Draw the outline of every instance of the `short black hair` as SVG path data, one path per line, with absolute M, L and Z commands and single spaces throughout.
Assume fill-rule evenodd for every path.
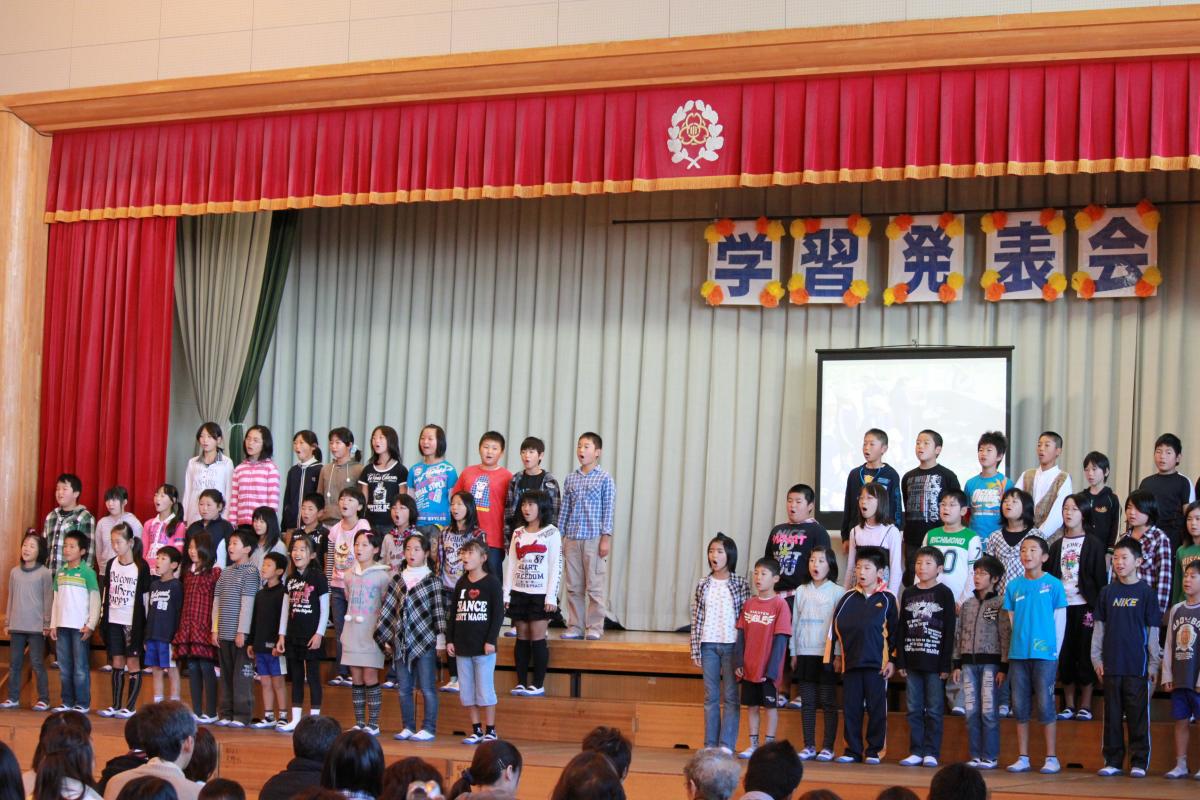
M 222 508 L 226 505 L 226 501 L 222 493 L 218 489 L 210 488 L 200 492 L 199 499 L 210 499 L 220 507 Z
M 527 436 L 522 442 L 519 449 L 520 451 L 529 450 L 533 450 L 540 454 L 544 454 L 545 450 L 545 444 L 540 438 L 532 436 Z
M 588 440 L 594 445 L 596 450 L 603 450 L 603 442 L 601 436 L 597 433 L 590 431 L 582 433 L 578 438 L 578 441 Z
M 828 570 L 827 579 L 836 584 L 838 580 L 839 570 L 835 549 L 830 545 L 818 544 L 813 546 L 809 552 L 809 558 L 818 553 L 824 554 L 828 565 Z
M 63 539 L 73 541 L 78 545 L 85 558 L 89 550 L 90 541 L 87 535 L 80 531 L 72 530 L 64 534 Z
M 32 538 L 36 541 L 37 551 L 37 563 L 43 565 L 47 563 L 49 552 L 48 544 L 44 536 L 34 528 L 26 529 L 26 531 L 22 539 L 22 546 L 25 540 Z
M 884 570 L 888 565 L 888 559 L 883 548 L 872 546 L 868 546 L 856 549 L 855 554 L 855 565 L 860 561 L 866 560 L 871 562 L 879 570 Z
M 1033 529 L 1035 520 L 1035 505 L 1032 496 L 1027 492 L 1015 486 L 1009 488 L 1002 494 L 1001 505 L 1010 495 L 1015 497 L 1022 503 L 1022 525 L 1026 530 Z
M 316 761 L 322 761 L 342 731 L 340 723 L 333 717 L 320 715 L 304 717 L 296 727 L 293 736 L 293 750 L 296 757 Z
M 440 425 L 429 423 L 422 427 L 421 431 L 422 433 L 426 430 L 430 430 L 434 431 L 436 443 L 434 456 L 438 458 L 444 457 L 447 449 L 447 439 L 445 431 Z
M 323 493 L 317 492 L 310 492 L 303 495 L 302 503 L 307 502 L 313 504 L 318 511 L 324 510 L 325 506 L 325 499 Z
M 197 727 L 192 755 L 183 771 L 185 776 L 190 780 L 200 782 L 206 782 L 216 774 L 220 758 L 220 748 L 210 729 L 206 727 Z
M 258 546 L 259 537 L 250 526 L 240 526 L 230 533 L 227 539 L 237 538 L 242 545 L 252 550 Z
M 104 498 L 106 502 L 110 500 L 117 500 L 123 503 L 128 503 L 128 490 L 123 485 L 116 485 L 109 488 L 105 491 Z
M 517 504 L 519 526 L 524 527 L 524 516 L 519 507 L 527 503 L 532 503 L 536 505 L 538 510 L 538 518 L 540 525 L 546 526 L 554 523 L 554 503 L 549 493 L 541 490 L 531 490 L 524 493 Z
M 977 449 L 986 445 L 990 445 L 995 448 L 1000 459 L 1002 460 L 1007 450 L 1007 439 L 1004 433 L 999 431 L 988 431 L 981 435 L 978 442 Z
M 995 580 L 1000 580 L 1006 572 L 1003 562 L 991 555 L 985 554 L 974 562 L 973 569 L 982 570 Z
M 563 769 L 550 796 L 550 800 L 579 800 L 583 798 L 590 800 L 625 800 L 626 796 L 616 767 L 607 756 L 599 752 L 586 750 L 573 757 Z
M 969 501 L 965 492 L 960 489 L 949 488 L 943 490 L 939 495 L 938 500 L 939 504 L 943 499 L 950 498 L 955 499 L 962 509 L 969 508 Z
M 1023 537 L 1019 546 L 1023 546 L 1024 542 L 1031 541 L 1037 544 L 1040 550 L 1043 555 L 1049 555 L 1049 546 L 1045 539 L 1041 536 L 1033 533 L 1030 533 Z
M 1194 559 L 1186 564 L 1181 572 L 1186 573 L 1190 571 L 1195 573 L 1200 577 L 1200 559 Z
M 736 541 L 722 532 L 718 532 L 708 543 L 709 548 L 715 543 L 721 544 L 725 552 L 727 560 L 727 568 L 731 574 L 736 572 L 738 556 L 738 551 Z
M 165 555 L 173 565 L 177 566 L 182 563 L 182 555 L 178 549 L 171 545 L 161 547 L 155 555 Z M 197 537 L 204 532 L 200 532 L 196 534 Z
M 1048 430 L 1042 432 L 1037 439 L 1045 438 L 1049 438 L 1055 442 L 1057 448 L 1060 449 L 1063 447 L 1063 439 L 1061 435 L 1054 431 Z
M 870 436 L 878 440 L 884 447 L 888 446 L 888 435 L 884 430 L 877 428 L 869 428 L 864 434 L 864 438 Z
M 1183 451 L 1183 445 L 1181 439 L 1173 433 L 1168 432 L 1158 436 L 1155 442 L 1155 449 L 1161 446 L 1167 446 L 1172 448 L 1177 455 L 1181 455 Z
M 201 788 L 198 796 L 199 800 L 246 800 L 246 794 L 244 788 L 238 783 L 232 780 L 224 778 L 215 778 L 206 782 Z
M 247 455 L 245 449 L 245 438 L 252 432 L 258 431 L 262 440 L 262 449 L 259 456 L 260 460 L 268 460 L 272 458 L 273 454 L 273 438 L 269 429 L 265 426 L 256 424 L 247 429 L 246 434 L 243 438 L 243 453 Z
M 594 751 L 606 755 L 612 762 L 622 780 L 628 775 L 632 759 L 632 743 L 618 728 L 606 726 L 598 726 L 592 730 L 584 737 L 581 747 L 582 751 Z
M 82 492 L 82 481 L 78 476 L 72 473 L 61 473 L 56 480 L 56 484 L 61 483 L 66 483 L 71 487 L 72 491 L 78 494 Z
M 782 571 L 779 563 L 776 559 L 769 557 L 762 557 L 757 560 L 754 565 L 754 569 L 757 569 L 761 567 L 768 570 L 774 575 L 778 577 Z
M 923 429 L 918 433 L 918 437 L 923 434 L 928 434 L 932 439 L 936 448 L 943 448 L 943 437 L 937 431 L 930 429 Z
M 923 556 L 929 557 L 940 567 L 944 567 L 945 563 L 945 554 L 939 548 L 925 545 L 917 549 L 915 553 L 914 560 Z
M 792 795 L 800 784 L 803 776 L 803 765 L 793 745 L 786 739 L 781 741 L 769 742 L 757 748 L 750 759 L 743 783 L 746 792 L 761 791 L 775 800 L 784 800 Z
M 279 570 L 286 572 L 288 564 L 288 559 L 283 553 L 272 551 L 265 554 L 264 560 L 272 562 Z
M 174 787 L 164 779 L 150 775 L 144 775 L 127 782 L 116 796 L 117 800 L 178 800 L 178 795 Z
M 479 441 L 480 448 L 486 441 L 492 441 L 498 444 L 503 452 L 506 448 L 506 441 L 504 436 L 496 430 L 489 430 L 482 435 Z
M 326 788 L 364 793 L 377 798 L 382 790 L 382 778 L 384 770 L 384 755 L 378 739 L 362 730 L 349 730 L 338 736 L 326 755 L 321 775 L 321 785 Z
M 1144 552 L 1141 542 L 1136 539 L 1133 536 L 1127 535 L 1120 538 L 1115 544 L 1113 548 L 1114 554 L 1117 549 L 1126 549 L 1137 559 L 1143 558 Z
M 143 750 L 141 739 L 140 728 L 141 720 L 140 713 L 136 712 L 128 718 L 124 726 L 123 732 L 125 741 L 131 750 Z
M 954 763 L 942 767 L 934 776 L 930 785 L 928 800 L 987 800 L 988 789 L 984 778 L 979 770 L 964 763 Z
M 408 523 L 410 527 L 417 527 L 419 518 L 419 511 L 414 497 L 406 492 L 398 494 L 391 504 L 391 508 L 395 508 L 396 505 L 403 505 L 407 510 L 409 515 L 409 519 Z
M 1109 474 L 1111 467 L 1109 458 L 1105 454 L 1098 451 L 1091 451 L 1084 457 L 1082 465 L 1086 469 L 1089 465 L 1093 465 L 1100 469 L 1106 476 Z
M 143 749 L 149 757 L 172 762 L 178 758 L 184 743 L 189 737 L 195 737 L 197 728 L 193 714 L 180 701 L 166 700 L 144 706 L 137 713 L 144 715 L 141 730 Z
M 1132 504 L 1137 511 L 1147 516 L 1149 525 L 1154 526 L 1158 523 L 1159 515 L 1157 499 L 1154 494 L 1145 490 L 1139 489 L 1130 493 L 1126 503 L 1126 507 Z
M 812 487 L 803 483 L 798 483 L 790 487 L 787 492 L 788 496 L 795 494 L 799 494 L 804 497 L 806 502 L 812 504 L 815 500 L 815 493 Z
M 896 785 L 884 789 L 877 795 L 876 800 L 920 800 L 919 796 L 913 791 L 907 787 Z

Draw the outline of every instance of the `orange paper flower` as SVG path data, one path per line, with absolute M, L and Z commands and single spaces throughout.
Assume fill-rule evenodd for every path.
M 1047 302 L 1052 302 L 1058 299 L 1060 293 L 1049 283 L 1045 283 L 1042 288 L 1042 293 L 1043 299 Z
M 1005 285 L 999 281 L 995 281 L 988 286 L 985 291 L 985 299 L 992 302 L 998 302 L 1002 297 L 1006 290 Z
M 1077 293 L 1080 298 L 1087 300 L 1092 299 L 1095 293 L 1095 280 L 1087 276 L 1082 282 L 1081 280 Z
M 848 307 L 855 307 L 862 302 L 862 298 L 852 292 L 852 291 L 848 290 L 843 294 L 843 303 Z
M 759 295 L 759 300 L 761 305 L 767 308 L 776 308 L 779 304 L 779 299 L 767 289 L 764 288 Z
M 810 298 L 806 289 L 802 287 L 789 291 L 789 302 L 794 305 L 804 305 L 808 304 Z
M 947 283 L 943 283 L 939 288 L 938 293 L 939 300 L 944 304 L 952 302 L 957 298 L 957 293 L 955 289 Z
M 945 229 L 956 219 L 955 213 L 946 211 L 940 215 L 937 223 L 940 228 Z
M 1143 278 L 1138 281 L 1135 286 L 1135 295 L 1140 298 L 1147 298 L 1153 296 L 1155 292 L 1155 288 Z
M 913 216 L 909 214 L 900 214 L 895 217 L 893 221 L 896 226 L 902 231 L 907 231 L 912 225 L 914 221 Z
M 909 291 L 907 283 L 899 283 L 892 287 L 893 291 L 893 295 L 896 303 L 905 303 L 908 297 Z
M 720 305 L 724 299 L 723 289 L 718 285 L 713 288 L 705 297 L 705 300 L 708 305 L 715 307 Z
M 1044 208 L 1041 212 L 1039 218 L 1039 223 L 1044 227 L 1048 225 L 1058 214 L 1057 210 L 1053 208 Z
M 734 228 L 734 222 L 728 218 L 724 218 L 717 221 L 714 225 L 716 232 L 723 237 L 726 237 L 732 235 Z
M 820 218 L 806 218 L 804 221 L 805 233 L 810 235 L 819 232 L 821 228 L 821 222 Z
M 761 216 L 756 219 L 756 232 L 759 234 L 766 234 L 770 222 L 766 216 Z

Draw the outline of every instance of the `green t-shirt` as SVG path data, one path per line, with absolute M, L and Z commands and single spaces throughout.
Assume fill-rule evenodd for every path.
M 939 582 L 950 588 L 959 604 L 969 597 L 973 590 L 973 572 L 974 564 L 982 555 L 982 541 L 977 532 L 970 528 L 965 527 L 959 532 L 946 532 L 943 527 L 938 527 L 927 532 L 922 545 L 935 547 L 942 551 L 945 560 L 942 573 L 939 577 Z
M 64 566 L 60 567 L 54 578 L 54 605 L 53 624 L 57 627 L 76 629 L 83 629 L 89 620 L 92 592 L 99 598 L 99 587 L 95 571 L 84 562 L 74 568 L 66 567 L 64 561 Z
M 1200 545 L 1191 544 L 1180 547 L 1176 554 L 1172 586 L 1171 601 L 1172 606 L 1183 600 L 1183 592 L 1182 581 L 1183 571 L 1190 562 L 1200 560 Z

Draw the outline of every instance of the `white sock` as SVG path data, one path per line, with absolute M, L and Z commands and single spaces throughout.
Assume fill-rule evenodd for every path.
M 311 708 L 310 711 L 310 716 L 319 716 L 320 714 L 320 709 L 318 708 Z
M 164 696 L 160 695 L 154 695 L 153 700 L 154 704 L 162 701 Z
M 302 707 L 292 707 L 292 721 L 300 721 L 302 714 Z

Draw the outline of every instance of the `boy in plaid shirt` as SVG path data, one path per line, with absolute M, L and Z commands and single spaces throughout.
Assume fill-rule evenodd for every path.
M 95 561 L 93 537 L 95 526 L 94 516 L 78 502 L 82 489 L 82 483 L 79 477 L 70 473 L 64 473 L 57 477 L 55 492 L 57 507 L 48 513 L 44 522 L 43 535 L 46 540 L 49 551 L 49 560 L 47 565 L 51 573 L 56 574 L 63 563 L 62 548 L 65 535 L 69 532 L 76 531 L 84 535 L 86 542 L 86 563 L 95 569 Z
M 602 438 L 594 432 L 586 432 L 579 437 L 576 453 L 581 466 L 565 479 L 558 526 L 563 536 L 563 555 L 567 601 L 567 632 L 562 635 L 563 639 L 599 640 L 602 636 L 605 617 L 607 588 L 607 558 L 611 549 L 615 500 L 615 485 L 610 474 L 598 465 L 602 450 Z

